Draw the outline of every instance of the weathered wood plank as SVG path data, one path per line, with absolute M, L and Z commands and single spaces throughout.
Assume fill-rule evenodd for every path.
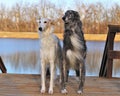
M 113 64 L 113 59 L 110 59 L 108 53 L 109 50 L 113 50 L 114 43 L 114 39 L 116 34 L 116 32 L 112 33 L 110 33 L 111 31 L 109 28 L 108 40 L 109 41 L 105 43 L 108 43 L 107 50 L 106 49 L 107 53 L 107 58 L 106 62 L 107 60 L 106 65 L 106 70 L 107 72 L 106 77 L 108 78 L 112 78 L 112 74 Z
M 20 74 L 22 75 L 14 74 L 1 74 L 0 77 L 0 96 L 41 96 L 42 94 L 40 92 L 40 75 L 30 75 Z M 84 90 L 84 94 L 81 96 L 85 95 L 83 96 L 120 96 L 120 78 L 115 78 L 109 79 L 94 77 L 86 77 L 85 87 Z M 77 91 L 78 83 L 78 81 L 74 78 L 76 77 L 69 77 L 69 80 L 67 84 L 67 88 L 69 92 L 68 91 L 68 96 L 77 96 L 76 91 Z M 61 94 L 59 88 L 60 90 L 60 86 L 58 80 L 55 81 L 54 94 L 52 96 L 65 96 Z M 47 83 L 46 85 L 48 91 L 49 79 L 47 79 Z M 46 96 L 51 96 L 47 92 L 43 95 Z
M 110 59 L 120 59 L 120 51 L 117 51 L 109 50 L 108 53 Z
M 120 32 L 120 25 L 108 25 L 110 32 Z

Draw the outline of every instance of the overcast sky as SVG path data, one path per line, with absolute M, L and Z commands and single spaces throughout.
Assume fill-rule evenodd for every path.
M 64 7 L 62 8 L 66 10 L 69 9 L 75 9 L 75 2 L 74 1 L 76 0 L 49 0 L 49 1 L 53 3 L 57 6 L 59 6 Z M 115 3 L 120 4 L 120 0 L 78 0 L 86 4 L 97 3 L 95 2 L 100 2 L 106 7 L 111 7 L 113 3 L 114 4 Z M 10 7 L 16 3 L 19 2 L 28 2 L 32 4 L 33 3 L 37 3 L 41 0 L 0 0 L 0 4 L 4 4 L 6 7 Z M 47 3 L 48 0 L 46 0 Z
M 2 3 L 5 4 L 6 6 L 11 6 L 17 2 L 22 1 L 22 2 L 30 2 L 30 3 L 36 3 L 36 2 L 39 2 L 40 0 L 0 0 L 0 3 Z M 96 2 L 102 2 L 104 4 L 104 3 L 109 3 L 109 4 L 112 4 L 112 3 L 119 3 L 120 4 L 120 0 L 81 0 L 81 2 L 84 2 L 84 3 L 96 3 Z M 70 4 L 71 2 L 74 3 L 74 0 L 50 0 L 51 2 L 53 2 L 53 3 L 60 3 L 60 1 L 62 1 L 63 3 L 66 2 L 65 4 L 62 4 L 65 5 L 66 4 L 66 5 Z M 65 1 L 63 2 L 63 1 Z M 47 1 L 47 0 L 46 1 Z

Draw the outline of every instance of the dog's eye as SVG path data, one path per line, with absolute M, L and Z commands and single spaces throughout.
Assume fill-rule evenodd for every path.
M 47 21 L 44 21 L 44 23 L 47 23 Z
M 41 21 L 38 22 L 41 23 Z

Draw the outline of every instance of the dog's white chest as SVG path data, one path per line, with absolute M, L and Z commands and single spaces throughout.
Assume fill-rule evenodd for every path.
M 71 50 L 67 50 L 66 55 L 69 60 L 69 62 L 71 66 L 72 67 L 73 67 L 75 63 L 75 58 L 77 57 L 74 56 L 74 52 Z
M 48 49 L 53 46 L 55 45 L 52 43 L 55 43 L 53 39 L 54 38 L 47 37 L 49 38 L 45 38 L 41 39 L 41 45 L 42 49 L 45 48 L 43 49 Z
M 41 42 L 40 54 L 43 60 L 47 62 L 48 61 L 52 58 L 53 59 L 54 58 L 55 60 L 55 54 L 56 56 L 55 52 L 56 54 L 55 50 L 56 52 L 56 47 L 57 43 L 54 39 L 53 37 L 45 37 L 47 38 L 43 38 L 42 37 Z
M 77 58 L 78 60 L 82 59 L 82 57 L 79 51 L 81 48 L 82 50 L 82 46 L 79 40 L 77 35 L 75 34 L 70 37 L 72 45 L 73 45 L 74 50 L 69 49 L 68 51 L 67 49 L 66 55 L 69 61 L 71 67 L 73 68 L 75 66 Z

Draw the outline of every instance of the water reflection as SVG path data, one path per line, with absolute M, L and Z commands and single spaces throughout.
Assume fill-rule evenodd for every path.
M 0 39 L 0 47 L 1 45 L 0 51 L 0 55 L 2 58 L 5 65 L 7 69 L 7 72 L 10 73 L 18 73 L 22 74 L 24 73 L 29 74 L 33 73 L 34 74 L 40 73 L 40 69 L 39 56 L 39 41 L 37 39 L 31 40 L 33 39 Z
M 0 39 L 0 47 L 1 45 L 0 51 L 0 55 L 2 58 L 5 65 L 7 69 L 7 72 L 10 73 L 28 74 L 40 74 L 40 68 L 39 45 L 40 47 L 38 39 L 5 39 Z M 86 60 L 86 64 L 87 76 L 98 76 L 101 63 L 102 57 L 103 52 L 105 43 L 103 42 L 95 42 L 91 41 L 90 43 L 89 41 L 87 42 L 88 52 Z M 113 76 L 120 76 L 120 63 L 119 65 L 120 60 L 114 60 L 113 72 Z M 120 50 L 120 42 L 116 42 L 115 45 L 114 49 L 116 50 Z M 75 75 L 75 73 L 74 71 L 70 71 L 70 75 Z
M 33 74 L 31 73 L 35 74 L 40 73 L 40 69 L 39 56 L 38 52 L 34 51 L 29 51 L 31 52 L 17 52 L 15 53 L 2 56 L 4 62 L 6 67 L 7 67 L 7 72 L 10 73 L 20 73 L 23 74 L 21 73 Z

